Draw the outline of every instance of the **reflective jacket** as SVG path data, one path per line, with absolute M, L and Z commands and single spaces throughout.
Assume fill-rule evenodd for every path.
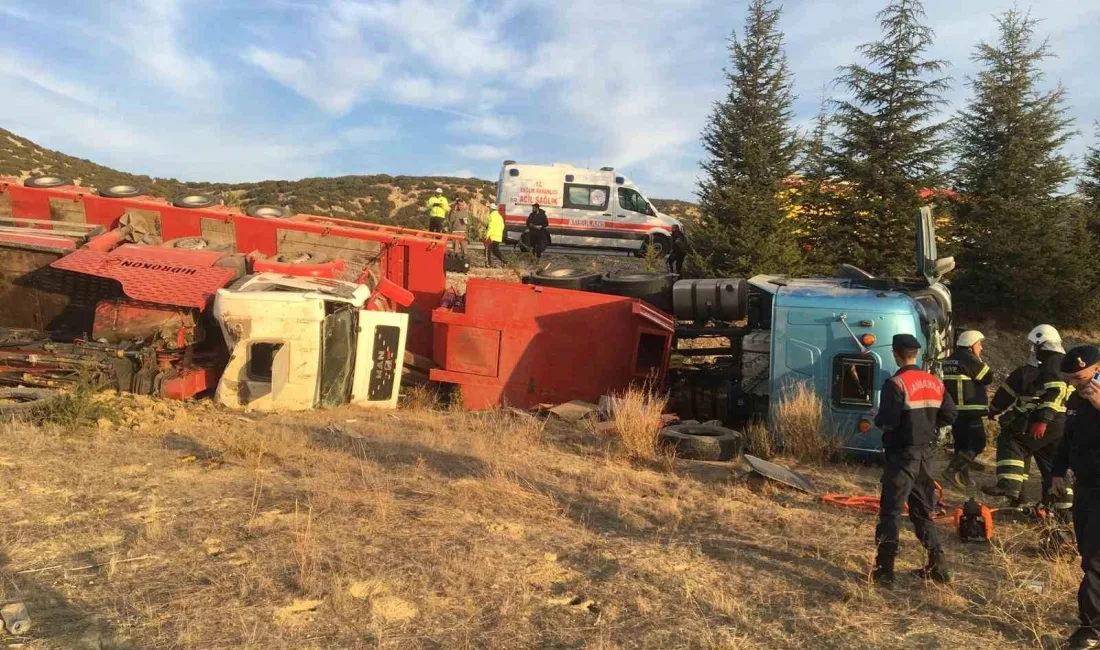
M 1059 437 L 1064 427 L 1067 400 L 1072 391 L 1062 378 L 1059 369 L 1064 354 L 1042 350 L 1038 356 L 1040 366 L 1024 365 L 1013 371 L 994 395 L 990 405 L 990 413 L 994 415 L 1007 414 L 1001 421 L 1002 428 L 1025 429 L 1031 423 L 1044 422 L 1048 425 L 1046 437 Z
M 902 368 L 884 383 L 881 392 L 879 411 L 875 418 L 875 423 L 883 432 L 883 448 L 895 448 L 930 444 L 936 439 L 938 427 L 950 425 L 957 418 L 956 406 L 940 379 L 914 365 L 909 365 Z
M 502 242 L 504 233 L 505 226 L 504 221 L 498 210 L 494 209 L 488 214 L 487 223 L 486 237 L 493 242 Z
M 989 411 L 986 387 L 992 382 L 993 377 L 989 366 L 979 359 L 969 348 L 957 347 L 954 353 L 943 364 L 943 379 L 948 393 L 957 405 L 960 417 L 971 415 L 976 416 L 985 416 Z
M 450 208 L 448 200 L 443 196 L 435 195 L 428 199 L 427 204 L 430 218 L 445 218 Z

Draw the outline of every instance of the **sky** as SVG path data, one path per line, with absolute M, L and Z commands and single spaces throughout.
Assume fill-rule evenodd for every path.
M 693 200 L 702 151 L 698 140 L 714 102 L 724 97 L 729 35 L 743 24 L 747 0 L 265 0 L 113 0 L 109 2 L 0 0 L 0 126 L 51 148 L 129 172 L 194 181 L 248 181 L 356 174 L 443 175 L 497 179 L 504 158 L 530 163 L 568 162 L 582 166 L 613 166 L 629 175 L 651 197 Z M 875 16 L 886 0 L 787 0 L 781 22 L 796 91 L 795 120 L 802 129 L 809 126 L 823 96 L 834 96 L 837 67 L 857 61 L 856 47 L 879 36 Z M 1066 150 L 1077 157 L 1093 142 L 1094 123 L 1100 118 L 1100 90 L 1095 69 L 1100 59 L 1100 3 L 1096 0 L 1047 0 L 1029 7 L 1058 57 L 1045 62 L 1046 83 L 1067 86 L 1070 110 L 1081 133 Z M 929 24 L 937 34 L 931 56 L 950 60 L 954 87 L 947 97 L 954 108 L 965 104 L 974 45 L 997 38 L 993 15 L 1011 7 L 1014 0 L 925 0 Z

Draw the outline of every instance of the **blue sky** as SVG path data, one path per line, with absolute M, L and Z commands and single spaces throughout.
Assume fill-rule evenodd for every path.
M 127 171 L 192 180 L 242 181 L 367 173 L 459 175 L 495 179 L 505 157 L 528 162 L 560 162 L 622 168 L 652 197 L 692 199 L 701 153 L 698 137 L 713 103 L 723 95 L 728 33 L 744 21 L 745 1 L 713 0 L 267 0 L 113 0 L 109 2 L 0 0 L 0 125 L 49 147 Z M 854 61 L 855 46 L 878 36 L 875 15 L 886 0 L 790 0 L 782 21 L 796 86 L 798 123 L 808 125 L 838 66 Z M 1078 156 L 1092 140 L 1093 124 L 1100 116 L 1100 88 L 1094 71 L 1100 60 L 1100 3 L 1095 0 L 1049 0 L 1030 9 L 1059 56 L 1046 65 L 1049 83 L 1065 83 L 1081 135 L 1069 149 Z M 934 55 L 951 61 L 955 85 L 948 98 L 957 105 L 965 100 L 973 45 L 996 37 L 992 15 L 1011 6 L 1013 0 L 927 0 L 929 22 L 938 33 Z

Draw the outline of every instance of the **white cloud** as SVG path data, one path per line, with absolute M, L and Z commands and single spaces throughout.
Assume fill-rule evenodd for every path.
M 386 95 L 392 102 L 434 108 L 459 105 L 467 96 L 462 89 L 449 84 L 436 82 L 423 77 L 404 77 L 388 82 Z
M 480 135 L 502 139 L 512 139 L 520 135 L 523 130 L 518 118 L 507 116 L 483 115 L 469 117 L 453 122 L 448 126 L 448 130 L 458 134 L 469 135 Z
M 187 52 L 179 37 L 185 31 L 186 17 L 178 0 L 134 0 L 129 3 L 110 4 L 115 28 L 102 31 L 103 36 L 127 52 L 136 64 L 150 73 L 153 81 L 162 86 L 184 95 L 210 95 L 219 79 L 212 64 L 203 57 Z
M 484 144 L 472 144 L 452 147 L 451 150 L 457 155 L 463 158 L 478 160 L 487 160 L 504 159 L 509 155 L 509 151 L 502 147 Z
M 84 84 L 59 77 L 34 60 L 0 51 L 0 75 L 23 80 L 62 98 L 86 104 L 96 103 L 102 99 L 101 95 Z

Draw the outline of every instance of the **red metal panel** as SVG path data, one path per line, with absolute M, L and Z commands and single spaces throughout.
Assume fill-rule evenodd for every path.
M 52 263 L 51 267 L 120 281 L 126 295 L 135 300 L 189 307 L 204 308 L 217 290 L 236 279 L 236 272 L 228 268 L 212 266 L 201 259 L 214 254 L 203 251 L 193 251 L 125 246 L 108 253 L 89 250 L 78 250 Z M 163 253 L 175 253 L 167 256 Z
M 164 381 L 161 391 L 162 396 L 170 399 L 185 400 L 213 389 L 217 386 L 221 373 L 221 369 L 208 367 L 198 367 L 181 370 L 179 375 Z

